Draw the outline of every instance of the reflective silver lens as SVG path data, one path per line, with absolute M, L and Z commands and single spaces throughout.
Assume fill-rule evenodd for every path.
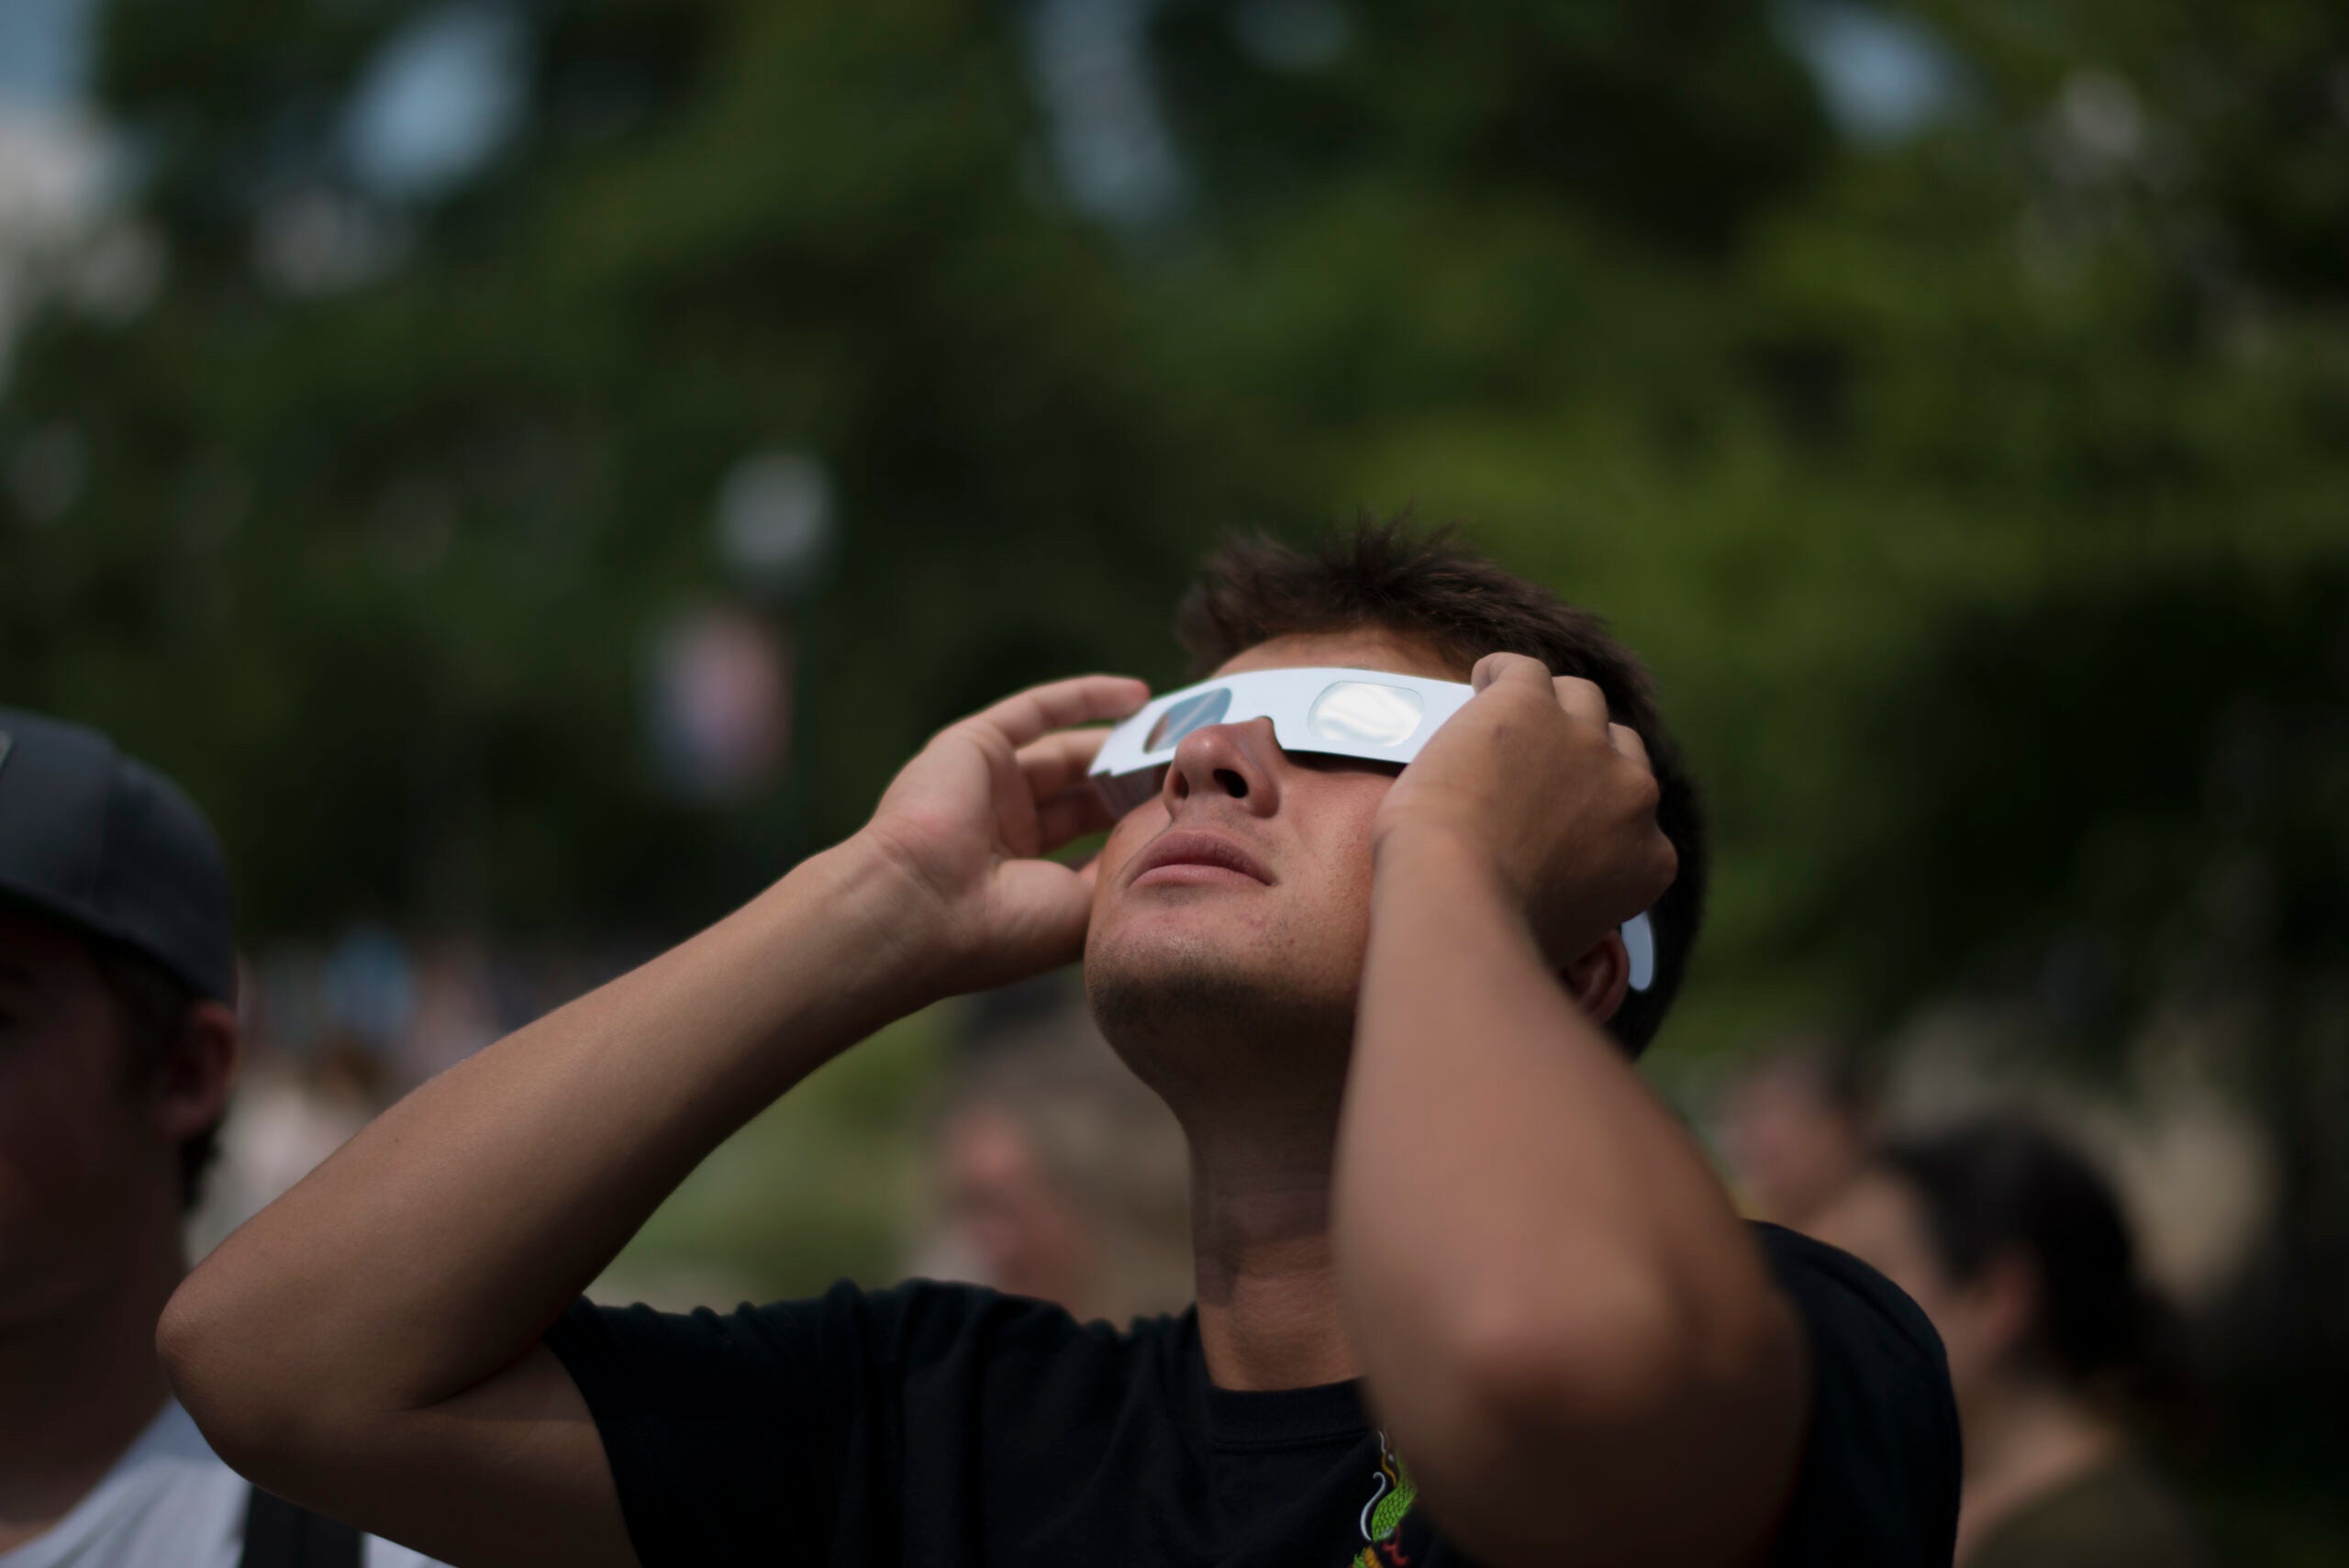
M 1408 739 L 1419 727 L 1423 712 L 1423 697 L 1412 689 L 1364 682 L 1345 682 L 1332 684 L 1315 699 L 1306 721 L 1310 732 L 1325 740 L 1341 743 L 1392 746 Z
M 1150 753 L 1175 743 L 1193 730 L 1219 721 L 1229 709 L 1230 699 L 1230 688 L 1218 687 L 1176 703 L 1163 712 L 1151 729 L 1143 746 L 1144 753 Z

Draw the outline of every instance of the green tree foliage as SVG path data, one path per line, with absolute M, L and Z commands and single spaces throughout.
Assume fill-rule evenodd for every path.
M 15 447 L 61 428 L 83 445 L 89 481 L 61 517 L 7 513 L 0 644 L 11 693 L 114 722 L 196 784 L 236 845 L 256 934 L 376 910 L 423 917 L 684 923 L 853 823 L 889 767 L 930 727 L 1013 683 L 1089 663 L 1172 673 L 1160 628 L 1183 566 L 1219 529 L 1416 504 L 1428 517 L 1464 517 L 1504 556 L 1613 613 L 1656 663 L 1713 787 L 1724 862 L 1697 1040 L 1760 1007 L 1867 1006 L 1967 972 L 1942 931 L 1898 964 L 1796 937 L 1789 909 L 1840 900 L 1853 821 L 1887 811 L 1876 722 L 1941 640 L 1990 614 L 2223 572 L 2288 577 L 2341 553 L 2349 372 L 2341 320 L 2344 24 L 2329 6 L 1946 7 L 1927 13 L 1955 63 L 1943 115 L 1891 143 L 1838 136 L 1787 43 L 1790 13 L 1742 3 L 1438 8 L 1167 0 L 1142 42 L 1180 178 L 1162 211 L 1119 225 L 1090 217 L 1056 181 L 1048 150 L 1073 110 L 1037 91 L 1045 13 L 909 0 L 851 18 L 748 4 L 545 6 L 520 10 L 527 114 L 493 162 L 451 194 L 385 197 L 359 181 L 340 117 L 359 76 L 422 7 L 281 3 L 202 18 L 166 0 L 118 0 L 106 9 L 100 91 L 145 171 L 139 201 L 171 257 L 161 296 L 126 323 L 51 311 L 27 341 L 5 415 Z M 802 650 L 796 761 L 784 787 L 748 808 L 687 809 L 655 789 L 641 740 L 645 641 L 662 616 L 727 589 L 708 524 L 718 484 L 745 453 L 811 451 L 837 476 L 842 537 L 815 586 L 782 606 Z M 291 282 L 262 261 L 271 226 L 307 201 L 374 250 L 348 277 Z M 1268 47 L 1265 17 L 1322 21 L 1317 50 Z
M 1182 179 L 1167 211 L 1123 228 L 1088 217 L 1055 181 L 1048 149 L 1067 111 L 1037 93 L 1041 12 L 910 0 L 847 18 L 742 3 L 522 7 L 526 115 L 491 165 L 449 195 L 387 198 L 357 180 L 340 115 L 367 64 L 425 7 L 275 3 L 201 19 L 165 0 L 117 0 L 106 9 L 99 88 L 141 160 L 140 206 L 171 257 L 163 294 L 127 325 L 51 312 L 21 354 L 6 416 L 16 440 L 62 427 L 85 444 L 90 481 L 61 518 L 6 515 L 6 665 L 12 692 L 116 722 L 195 783 L 237 844 L 257 933 L 383 911 L 678 924 L 852 824 L 886 769 L 930 727 L 1010 683 L 1086 663 L 1172 673 L 1159 629 L 1184 564 L 1220 528 L 1415 504 L 1613 614 L 1653 656 L 1711 775 L 1727 861 L 1711 965 L 1726 1018 L 1768 998 L 1850 1001 L 1836 952 L 1787 970 L 1786 889 L 1816 883 L 1873 764 L 1858 712 L 1944 618 L 2154 561 L 2298 562 L 2335 550 L 2344 402 L 2337 292 L 2340 25 L 2330 7 L 1950 7 L 1930 15 L 1959 64 L 1949 112 L 1890 146 L 1836 136 L 1776 11 L 1732 0 L 1665 6 L 1319 7 L 1340 31 L 1305 56 L 1264 45 L 1281 6 L 1171 0 L 1153 14 L 1146 54 Z M 802 651 L 796 766 L 771 799 L 727 812 L 668 803 L 642 760 L 644 645 L 660 617 L 725 589 L 708 519 L 729 465 L 774 448 L 818 453 L 837 479 L 842 536 L 816 587 L 784 606 Z M 268 222 L 305 198 L 376 237 L 356 276 L 296 288 L 256 262 Z

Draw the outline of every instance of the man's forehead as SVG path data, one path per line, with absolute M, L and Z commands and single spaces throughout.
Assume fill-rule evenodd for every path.
M 1300 633 L 1272 639 L 1240 651 L 1217 668 L 1216 676 L 1270 670 L 1325 666 L 1366 669 L 1447 681 L 1464 681 L 1466 674 L 1421 640 L 1375 628 L 1330 632 Z

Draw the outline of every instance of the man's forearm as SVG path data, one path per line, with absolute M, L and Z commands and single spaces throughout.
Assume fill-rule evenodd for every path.
M 1699 1152 L 1608 1040 L 1563 990 L 1494 875 L 1449 841 L 1404 839 L 1382 845 L 1355 1046 L 1340 1138 L 1334 1218 L 1341 1289 L 1375 1402 L 1408 1443 L 1449 1527 L 1497 1561 L 1569 1543 L 1586 1553 L 1649 1522 L 1623 1512 L 1625 1498 L 1657 1497 L 1656 1474 L 1743 1469 L 1742 1485 L 1777 1485 L 1800 1413 L 1790 1365 L 1776 1386 L 1757 1360 L 1791 1357 L 1791 1320 Z M 1523 1482 L 1561 1464 L 1576 1472 L 1571 1491 L 1546 1483 L 1529 1516 Z M 1714 1432 L 1746 1437 L 1759 1448 L 1724 1454 Z
M 291 1397 L 308 1418 L 420 1408 L 462 1391 L 525 1351 L 696 1164 L 751 1116 L 848 1044 L 921 1000 L 922 978 L 905 951 L 890 871 L 846 846 L 808 862 L 749 905 L 683 945 L 452 1067 L 392 1106 L 310 1176 L 232 1235 L 188 1279 L 164 1316 L 160 1342 L 184 1397 L 206 1423 L 283 1422 Z

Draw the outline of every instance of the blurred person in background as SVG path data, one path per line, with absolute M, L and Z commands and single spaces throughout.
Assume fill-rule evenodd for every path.
M 1864 1168 L 1871 1148 L 1873 1111 L 1855 1052 L 1822 1039 L 1806 1037 L 1771 1046 L 1734 1073 L 1720 1098 L 1717 1131 L 1734 1190 L 1750 1217 L 1807 1230 L 1810 1222 Z
M 1186 1151 L 1180 1128 L 1163 1103 L 1124 1068 L 1080 1007 L 1057 999 L 1048 1011 L 982 1035 L 966 1049 L 945 1096 L 934 1142 L 941 1222 L 913 1272 L 940 1278 L 966 1279 L 1010 1294 L 1057 1303 L 1078 1320 L 1122 1324 L 1132 1318 L 1180 1311 L 1191 1296 Z
M 390 1101 L 387 1068 L 382 1054 L 346 1034 L 331 1035 L 298 1054 L 269 1050 L 258 1041 L 248 1012 L 236 1095 L 219 1135 L 219 1161 L 206 1183 L 207 1195 L 191 1217 L 191 1235 L 199 1250 L 206 1250 L 292 1186 L 351 1138 Z
M 1187 652 L 1214 673 L 1337 667 L 1468 684 L 1474 693 L 1406 767 L 1284 750 L 1268 717 L 1189 728 L 1140 803 L 1117 817 L 1086 775 L 1104 732 L 1146 702 L 1141 682 L 1086 675 L 1026 690 L 943 729 L 896 776 L 867 826 L 679 948 L 507 1038 L 414 1091 L 210 1256 L 172 1300 L 158 1338 L 181 1396 L 222 1451 L 273 1489 L 470 1563 L 1346 1563 L 1364 1568 L 1630 1563 L 1946 1563 L 1956 1523 L 1956 1420 L 1938 1340 L 1918 1308 L 1864 1264 L 1784 1229 L 1741 1223 L 1703 1155 L 1631 1064 L 1668 1009 L 1697 931 L 1705 871 L 1698 807 L 1639 663 L 1594 617 L 1455 544 L 1370 527 L 1315 551 L 1238 542 L 1213 562 L 1180 617 Z M 692 1168 L 763 1106 L 879 1027 L 943 995 L 997 987 L 1079 959 L 1102 1032 L 1181 1121 L 1190 1150 L 1195 1308 L 1119 1331 L 1041 1303 L 931 1281 L 691 1317 L 596 1307 L 579 1294 Z M 1636 991 L 1622 925 L 1648 913 L 1655 965 Z M 1044 857 L 1104 828 L 1101 853 L 1081 866 Z
M 2205 1561 L 2184 1507 L 2141 1456 L 2123 1418 L 2129 1398 L 2159 1371 L 2167 1311 L 2139 1280 L 2131 1233 L 2112 1188 L 2087 1162 L 2051 1134 L 2021 1117 L 1995 1116 L 1887 1142 L 1844 1195 L 1818 1218 L 1817 1234 L 1874 1264 L 1923 1307 L 1944 1341 L 1961 1417 L 1965 1468 L 1956 1561 L 1970 1568 L 2188 1568 Z
M 218 845 L 199 809 L 168 779 L 121 754 L 95 730 L 0 707 L 0 1568 L 415 1568 L 425 1560 L 258 1492 L 217 1459 L 173 1397 L 152 1350 L 157 1317 L 188 1268 L 182 1227 L 211 1162 L 239 1053 L 229 883 Z

